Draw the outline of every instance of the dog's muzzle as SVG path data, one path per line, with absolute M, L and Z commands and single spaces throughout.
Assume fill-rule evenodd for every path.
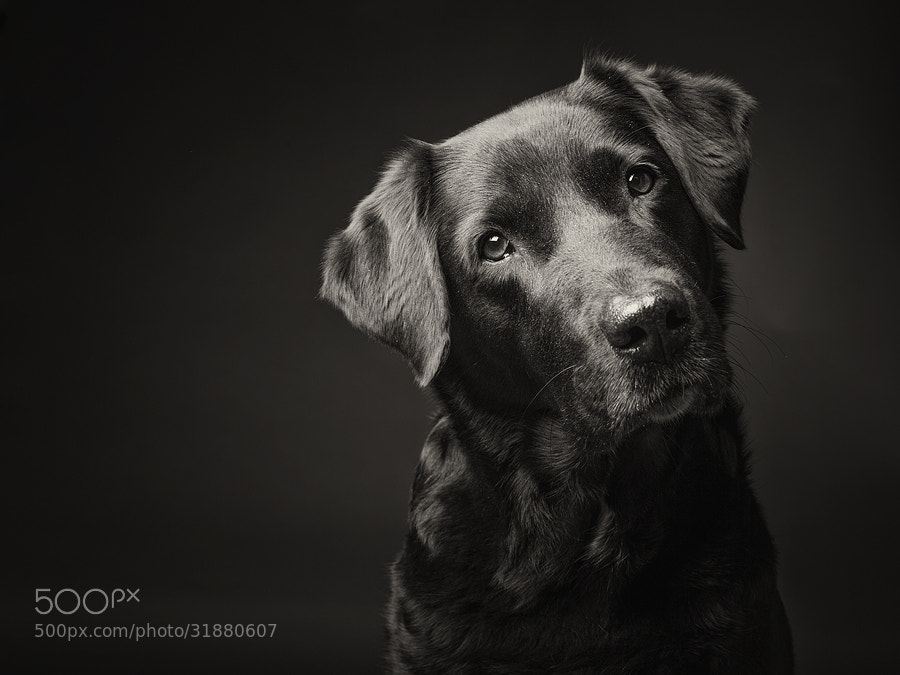
M 689 342 L 693 320 L 688 301 L 678 289 L 668 285 L 657 284 L 638 293 L 616 295 L 607 302 L 601 313 L 600 326 L 608 342 L 616 353 L 625 358 L 643 362 L 671 363 Z

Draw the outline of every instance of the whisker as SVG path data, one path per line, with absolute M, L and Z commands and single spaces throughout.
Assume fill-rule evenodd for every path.
M 565 372 L 579 367 L 579 364 L 573 364 L 562 369 L 550 378 L 538 391 L 525 407 L 520 418 L 521 421 L 532 405 L 546 388 L 557 378 Z
M 749 311 L 750 298 L 739 285 L 733 279 L 729 279 L 728 284 L 730 288 L 731 293 L 729 294 L 733 297 L 739 297 L 743 299 L 746 307 Z
M 730 349 L 737 352 L 742 356 L 744 361 L 749 365 L 752 365 L 750 359 L 746 353 L 742 348 L 738 342 L 732 337 L 728 336 L 726 339 L 727 345 L 728 343 Z
M 764 338 L 779 351 L 782 356 L 786 356 L 786 352 L 782 349 L 776 340 L 770 336 L 749 316 L 740 312 L 732 311 L 728 321 L 733 324 L 744 328 L 759 338 Z M 742 322 L 734 321 L 733 316 L 740 318 Z
M 782 358 L 786 357 L 786 352 L 771 338 L 763 332 L 740 322 L 731 320 L 731 324 L 745 330 L 761 344 L 769 356 L 770 360 L 774 362 L 775 358 L 769 345 L 775 346 Z
M 747 314 L 732 309 L 731 314 L 736 315 L 748 324 L 753 326 L 754 329 L 765 335 L 765 331 L 760 327 L 758 323 L 754 320 Z M 766 336 L 767 338 L 772 339 L 767 334 Z
M 768 390 L 761 380 L 754 374 L 748 369 L 733 359 L 729 358 L 729 362 L 735 367 L 739 369 L 758 383 L 759 385 L 767 395 L 769 394 Z

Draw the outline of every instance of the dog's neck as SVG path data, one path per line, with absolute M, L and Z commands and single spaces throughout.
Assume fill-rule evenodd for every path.
M 501 539 L 489 564 L 494 566 L 492 583 L 508 591 L 519 607 L 530 603 L 543 589 L 570 583 L 578 570 L 595 577 L 602 574 L 609 589 L 622 585 L 662 551 L 689 526 L 699 499 L 707 509 L 733 490 L 731 486 L 743 480 L 745 470 L 736 405 L 729 401 L 715 417 L 686 416 L 675 424 L 647 426 L 615 444 L 609 434 L 588 434 L 568 427 L 563 420 L 545 412 L 525 416 L 475 410 L 466 405 L 467 396 L 452 397 L 445 389 L 440 397 L 444 414 L 440 423 L 454 452 L 461 453 L 497 506 L 490 517 L 497 518 L 496 531 Z
M 727 396 L 718 412 L 704 415 L 684 415 L 671 422 L 661 424 L 651 423 L 627 433 L 584 428 L 567 421 L 564 416 L 546 408 L 522 411 L 515 408 L 489 410 L 486 406 L 471 405 L 472 392 L 446 386 L 434 388 L 440 408 L 439 417 L 447 417 L 455 436 L 470 456 L 477 456 L 501 477 L 526 472 L 543 486 L 545 492 L 574 494 L 582 491 L 606 495 L 619 479 L 630 481 L 628 485 L 654 485 L 656 481 L 672 475 L 675 468 L 688 459 L 707 461 L 731 476 L 736 472 L 741 461 L 743 440 L 740 425 L 740 407 L 731 396 Z

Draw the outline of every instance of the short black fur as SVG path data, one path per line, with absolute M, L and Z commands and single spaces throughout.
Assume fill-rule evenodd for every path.
M 740 209 L 749 163 L 748 121 L 754 101 L 731 81 L 590 55 L 578 81 L 525 102 L 437 145 L 414 142 L 398 155 L 345 231 L 335 236 L 326 254 L 322 295 L 343 310 L 355 325 L 401 352 L 435 394 L 440 409 L 413 480 L 407 541 L 392 569 L 388 664 L 395 673 L 789 673 L 793 668 L 790 631 L 777 588 L 775 549 L 750 485 L 748 460 L 723 337 L 728 323 L 727 283 L 714 238 L 742 249 Z M 478 241 L 495 231 L 512 241 L 512 254 L 496 262 L 479 255 Z M 628 191 L 627 176 L 633 166 L 651 167 L 655 181 L 646 194 Z

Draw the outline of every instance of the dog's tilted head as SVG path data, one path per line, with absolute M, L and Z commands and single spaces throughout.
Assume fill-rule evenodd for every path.
M 432 383 L 440 393 L 461 392 L 481 409 L 507 415 L 550 414 L 583 430 L 618 437 L 649 423 L 664 423 L 686 414 L 717 411 L 731 382 L 722 333 L 726 309 L 714 239 L 743 248 L 739 216 L 749 163 L 748 123 L 754 101 L 731 81 L 592 56 L 586 59 L 579 80 L 532 99 L 436 145 L 411 141 L 389 164 L 375 190 L 355 209 L 350 226 L 332 238 L 325 257 L 322 295 L 341 309 L 355 326 L 398 350 L 410 361 L 421 384 Z

